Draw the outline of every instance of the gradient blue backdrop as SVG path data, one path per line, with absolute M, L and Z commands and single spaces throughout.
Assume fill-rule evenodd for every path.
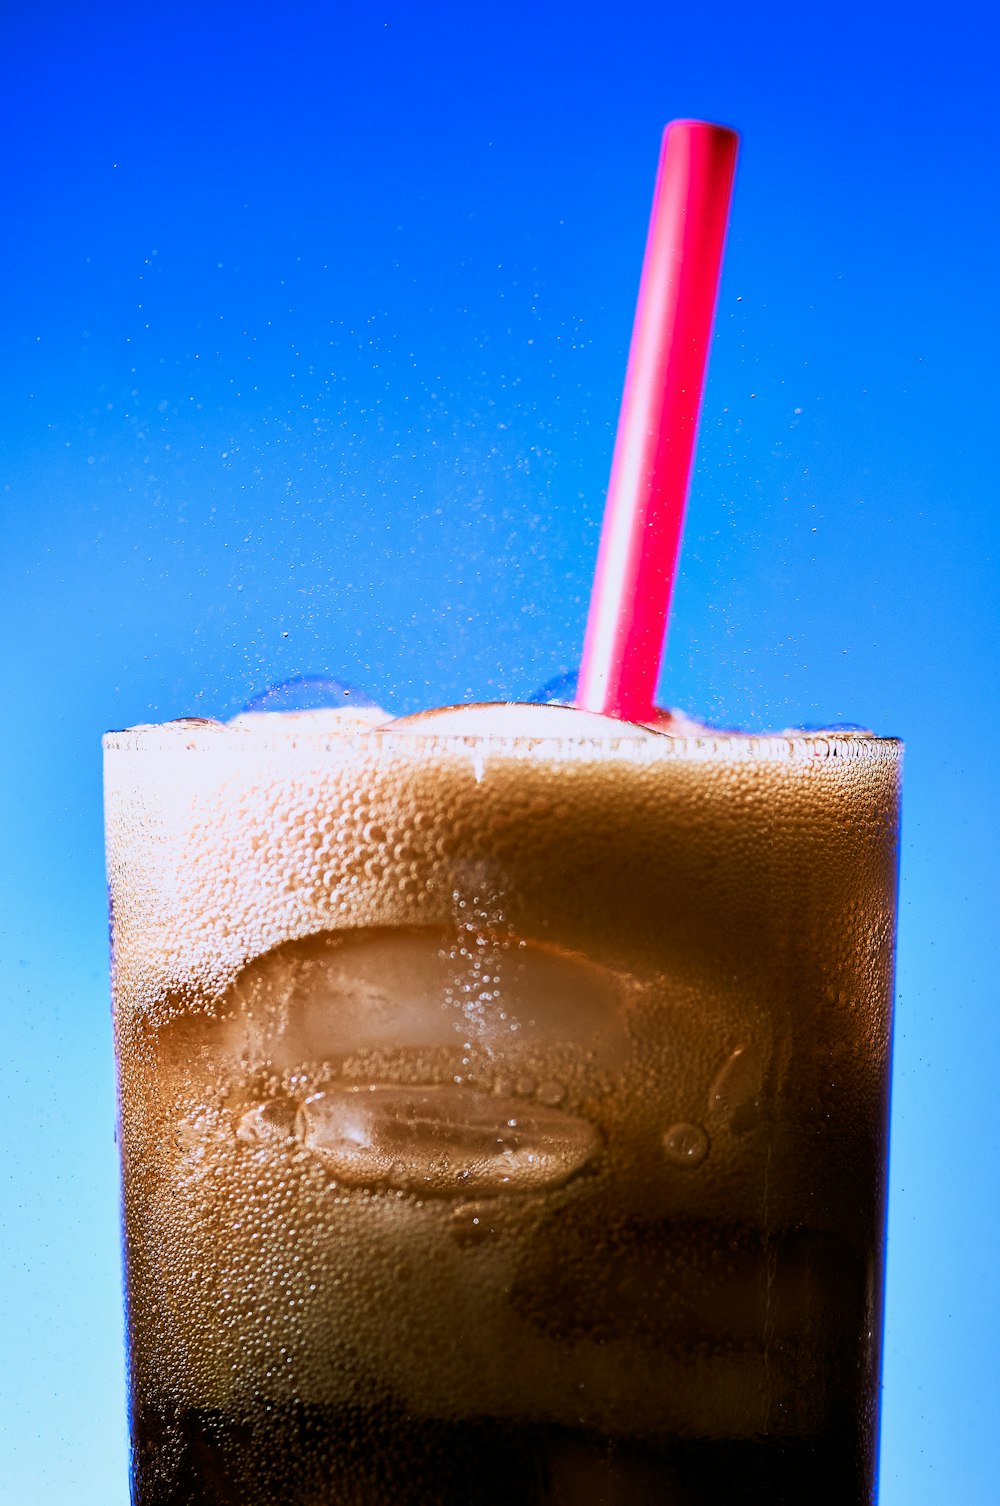
M 695 114 L 737 125 L 744 144 L 662 696 L 693 711 L 754 727 L 847 718 L 906 736 L 908 749 L 884 1413 L 883 1506 L 995 1503 L 998 1324 L 994 1287 L 998 1150 L 995 821 L 996 643 L 996 123 L 989 113 L 995 45 L 986 7 L 654 5 L 457 4 L 81 5 L 8 2 L 0 11 L 2 612 L 6 716 L 0 962 L 3 997 L 0 1274 L 0 1499 L 124 1506 L 126 1458 L 98 747 L 102 729 L 189 712 L 226 715 L 272 679 L 322 670 L 359 683 L 392 708 L 525 693 L 578 658 L 660 132 L 667 118 Z

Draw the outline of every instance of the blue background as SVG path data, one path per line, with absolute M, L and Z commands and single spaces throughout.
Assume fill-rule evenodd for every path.
M 998 1145 L 993 746 L 996 729 L 996 123 L 986 110 L 995 83 L 987 8 L 740 6 L 460 4 L 107 5 L 7 4 L 0 19 L 0 300 L 0 573 L 5 692 L 0 938 L 3 1037 L 0 1268 L 0 1494 L 3 1500 L 124 1506 L 126 1458 L 98 741 L 102 729 L 187 713 L 226 715 L 270 681 L 304 671 L 338 674 L 400 711 L 459 699 L 521 696 L 578 659 L 662 123 L 687 114 L 733 123 L 745 137 L 661 699 L 750 728 L 847 718 L 908 740 L 884 1414 L 882 1506 L 996 1502 Z

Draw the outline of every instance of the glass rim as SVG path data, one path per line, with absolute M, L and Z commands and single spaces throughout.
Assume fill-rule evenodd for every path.
M 479 754 L 484 756 L 533 757 L 588 762 L 611 756 L 649 763 L 708 760 L 802 762 L 832 759 L 875 762 L 899 761 L 904 746 L 900 738 L 851 729 L 786 730 L 762 733 L 707 728 L 678 734 L 636 730 L 609 735 L 517 734 L 510 731 L 439 732 L 414 726 L 377 725 L 370 728 L 295 727 L 238 726 L 202 718 L 183 718 L 160 724 L 142 724 L 105 733 L 101 741 L 105 753 L 225 753 L 239 760 L 250 753 L 338 754 L 347 756 Z

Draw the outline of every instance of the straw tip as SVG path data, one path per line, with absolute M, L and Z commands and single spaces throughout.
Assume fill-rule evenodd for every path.
M 691 136 L 700 136 L 704 139 L 713 139 L 720 144 L 724 143 L 736 147 L 739 143 L 739 134 L 734 128 L 720 123 L 691 118 L 681 118 L 670 121 L 664 128 L 663 136 L 664 142 L 671 134 L 681 134 Z

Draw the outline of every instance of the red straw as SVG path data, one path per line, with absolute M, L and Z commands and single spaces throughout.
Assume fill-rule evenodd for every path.
M 577 692 L 576 703 L 585 709 L 636 721 L 651 720 L 679 548 L 719 280 L 738 143 L 737 133 L 720 126 L 697 121 L 674 121 L 664 133 Z

